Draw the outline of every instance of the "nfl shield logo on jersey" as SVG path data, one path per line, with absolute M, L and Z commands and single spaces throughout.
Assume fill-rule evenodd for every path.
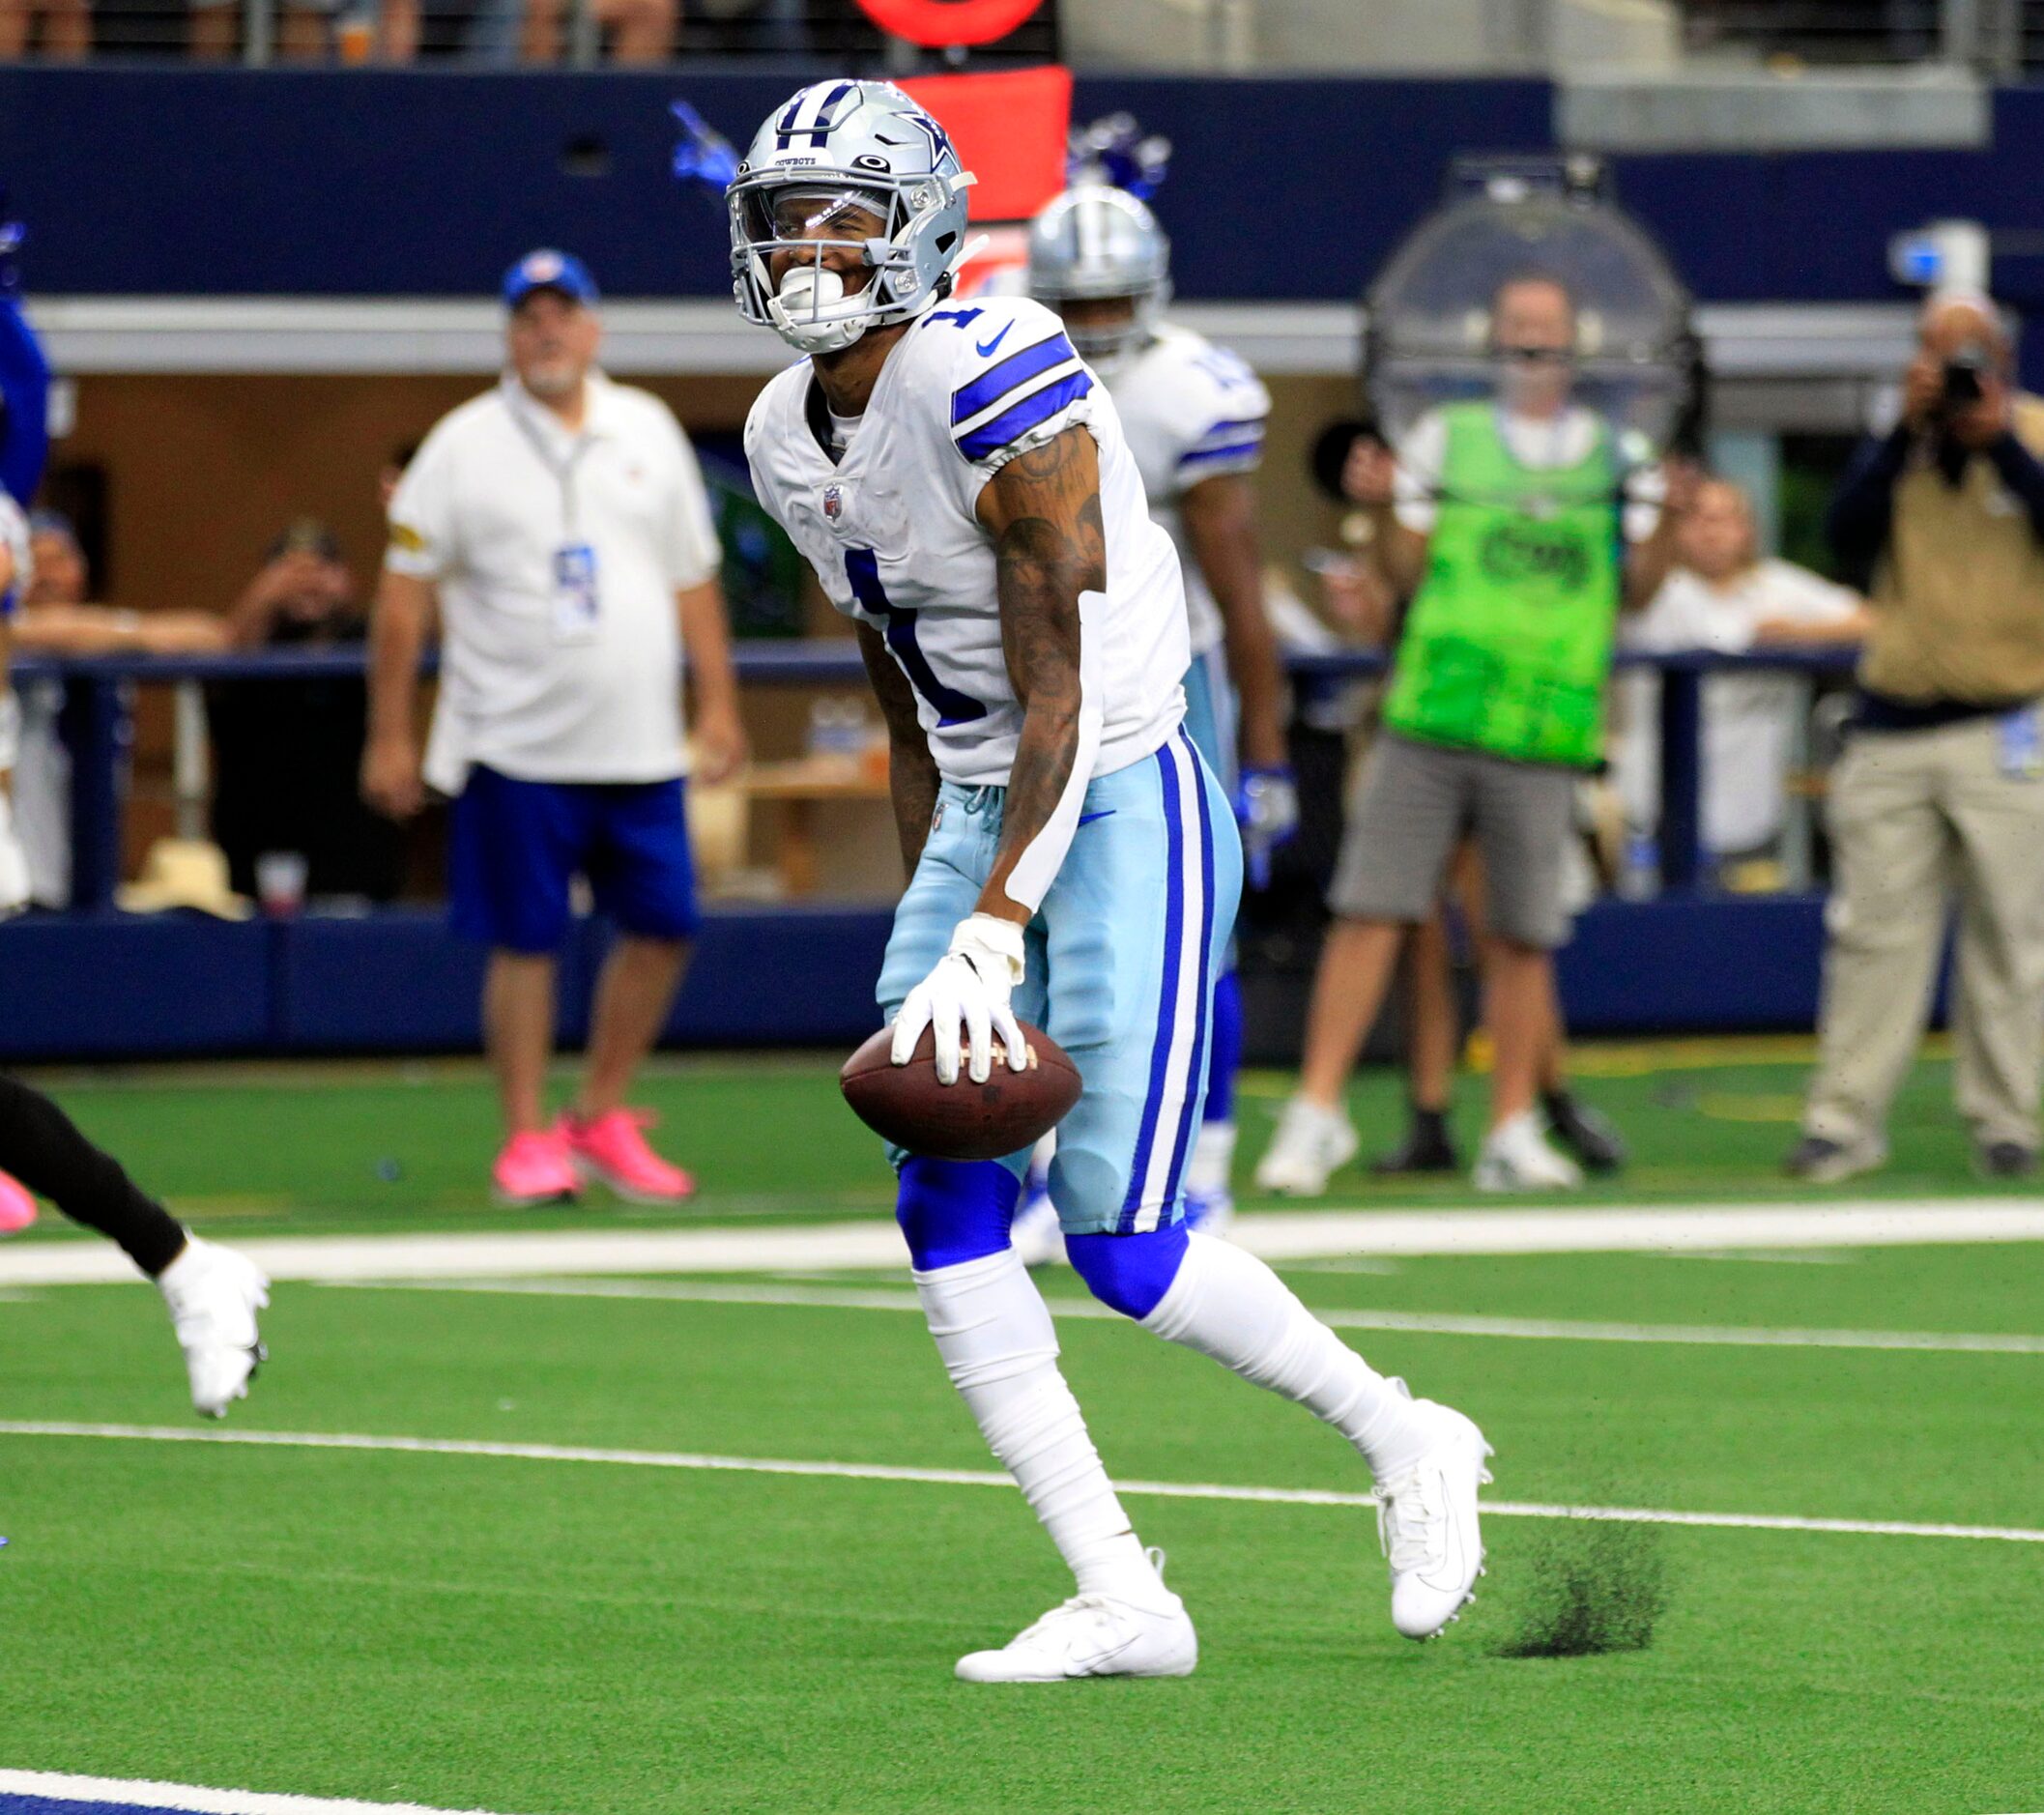
M 833 483 L 825 488 L 822 495 L 822 506 L 825 518 L 834 523 L 839 520 L 843 512 L 843 498 L 841 485 Z

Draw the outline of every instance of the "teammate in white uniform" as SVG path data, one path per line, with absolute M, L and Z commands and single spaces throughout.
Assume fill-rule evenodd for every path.
M 894 806 L 911 881 L 898 910 L 878 992 L 902 1063 L 934 1025 L 939 1078 L 986 1080 L 993 1062 L 1024 1063 L 1018 1015 L 1044 1026 L 1077 1062 L 1085 1087 L 1061 1131 L 1050 1183 L 1075 1268 L 1109 1306 L 1310 1408 L 1353 1441 L 1376 1474 L 1398 1629 L 1427 1637 L 1459 1613 L 1481 1565 L 1476 1495 L 1486 1447 L 1473 1423 L 1369 1370 L 1259 1260 L 1183 1225 L 1183 1170 L 1204 1080 L 1213 978 L 1230 931 L 1241 851 L 1220 788 L 1179 726 L 1187 643 L 1174 551 L 1153 522 L 1112 406 L 1050 312 L 1022 299 L 946 307 L 964 245 L 966 178 L 941 128 L 893 86 L 843 80 L 801 90 L 762 127 L 729 193 L 738 307 L 812 357 L 765 388 L 745 435 L 759 493 L 849 617 L 890 728 Z M 1077 1576 L 1078 1593 L 1004 1647 L 962 1658 L 958 1674 L 980 1683 L 1188 1673 L 1197 1657 L 1192 1622 L 1133 1533 L 1059 1371 L 1050 1316 L 1008 1235 L 1025 1156 L 971 1165 L 897 1151 L 902 1223 L 930 1328 L 956 1387 Z
M 1135 195 L 1105 183 L 1080 182 L 1051 201 L 1031 223 L 1027 270 L 1029 292 L 1059 311 L 1075 343 L 1110 390 L 1140 472 L 1153 516 L 1174 540 L 1183 573 L 1192 660 L 1186 676 L 1187 730 L 1230 794 L 1241 821 L 1251 881 L 1259 888 L 1268 881 L 1270 853 L 1296 829 L 1297 802 L 1283 733 L 1281 668 L 1264 603 L 1252 475 L 1260 463 L 1271 396 L 1250 367 L 1232 353 L 1159 317 L 1169 296 L 1168 243 L 1149 209 Z M 1235 1141 L 1234 1084 L 1241 1048 L 1241 998 L 1231 962 L 1216 989 L 1213 1053 L 1203 1117 L 1188 1174 L 1188 1218 L 1194 1227 L 1221 1234 L 1232 1217 L 1230 1175 Z

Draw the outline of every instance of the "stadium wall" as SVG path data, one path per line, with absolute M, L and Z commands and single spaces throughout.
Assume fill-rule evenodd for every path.
M 719 63 L 714 72 L 481 72 L 22 67 L 0 70 L 0 169 L 34 235 L 27 268 L 33 293 L 74 295 L 475 295 L 490 292 L 513 248 L 571 242 L 618 296 L 718 296 L 728 291 L 725 234 L 710 200 L 671 183 L 669 100 L 685 95 L 718 128 L 740 141 L 791 85 L 790 73 Z M 1190 299 L 1348 299 L 1435 196 L 1455 153 L 1552 146 L 1556 91 L 1546 81 L 1096 77 L 1080 78 L 1074 106 L 1081 119 L 1124 107 L 1175 144 L 1173 171 L 1159 207 L 1175 238 L 1178 290 Z M 1993 97 L 1993 136 L 1983 149 L 1628 155 L 1615 159 L 1621 198 L 1656 230 L 1704 301 L 1893 299 L 1885 254 L 1893 230 L 1955 214 L 2036 238 L 2036 171 L 2044 165 L 2044 88 L 2007 88 Z M 2013 301 L 2044 300 L 2044 257 L 2030 252 L 1996 262 Z

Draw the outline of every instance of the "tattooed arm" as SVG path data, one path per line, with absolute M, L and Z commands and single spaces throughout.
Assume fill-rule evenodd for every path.
M 856 627 L 860 652 L 879 704 L 888 732 L 890 791 L 906 872 L 913 874 L 927 838 L 937 796 L 939 777 L 917 715 L 914 693 L 878 630 L 863 622 Z
M 1105 593 L 1107 565 L 1096 447 L 1087 428 L 1076 425 L 1003 466 L 978 496 L 976 514 L 994 540 L 1005 663 L 1024 715 L 1007 791 L 1001 840 L 977 912 L 1026 925 L 1053 879 L 1072 837 L 1099 741 L 1102 705 L 1082 684 L 1082 595 Z

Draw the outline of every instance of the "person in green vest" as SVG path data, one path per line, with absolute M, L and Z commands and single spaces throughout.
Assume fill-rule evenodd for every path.
M 1348 1076 L 1381 1005 L 1407 933 L 1432 913 L 1452 852 L 1470 836 L 1482 860 L 1485 890 L 1484 1019 L 1494 1049 L 1491 1119 L 1474 1172 L 1482 1190 L 1562 1188 L 1580 1182 L 1576 1167 L 1550 1145 L 1537 1107 L 1540 1063 L 1553 1033 L 1552 953 L 1568 936 L 1563 869 L 1577 779 L 1600 761 L 1604 697 L 1619 613 L 1650 601 L 1672 565 L 1674 518 L 1694 475 L 1656 465 L 1645 439 L 1620 431 L 1571 396 L 1578 320 L 1569 289 L 1551 275 L 1528 274 L 1504 282 L 1489 311 L 1495 395 L 1447 404 L 1420 418 L 1394 456 L 1379 447 L 1362 454 L 1352 487 L 1371 513 L 1375 555 L 1396 591 L 1411 599 L 1383 708 L 1381 733 L 1361 773 L 1329 902 L 1335 913 L 1315 980 L 1300 1083 L 1255 1173 L 1264 1191 L 1317 1196 L 1360 1144 L 1342 1105 Z

